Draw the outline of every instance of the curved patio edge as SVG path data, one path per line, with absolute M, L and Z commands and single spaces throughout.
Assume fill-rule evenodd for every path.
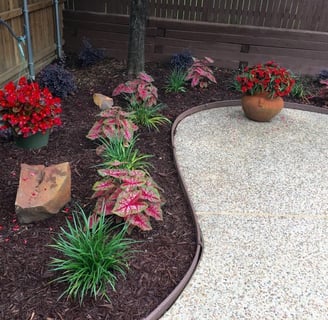
M 156 307 L 144 320 L 158 320 L 172 306 L 184 289 L 192 277 L 198 265 L 201 258 L 204 245 L 201 229 L 193 206 L 189 198 L 186 187 L 186 183 L 181 174 L 181 171 L 176 159 L 175 137 L 176 129 L 180 122 L 190 115 L 206 110 L 224 107 L 232 107 L 241 106 L 240 100 L 225 100 L 223 101 L 219 101 L 203 104 L 189 109 L 180 114 L 173 123 L 171 131 L 171 140 L 173 152 L 173 158 L 178 174 L 179 179 L 189 207 L 191 211 L 193 220 L 196 228 L 196 250 L 195 255 L 191 264 L 184 277 L 171 293 L 163 300 L 161 304 Z M 300 104 L 288 102 L 285 102 L 285 108 L 294 109 L 311 112 L 326 114 L 328 114 L 328 109 L 317 107 L 310 105 Z

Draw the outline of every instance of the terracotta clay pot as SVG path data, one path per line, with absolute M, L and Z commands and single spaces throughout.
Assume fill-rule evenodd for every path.
M 260 122 L 268 122 L 281 111 L 284 105 L 284 100 L 280 97 L 270 98 L 267 94 L 263 93 L 251 96 L 250 95 L 246 95 L 242 97 L 242 107 L 246 117 L 252 120 Z

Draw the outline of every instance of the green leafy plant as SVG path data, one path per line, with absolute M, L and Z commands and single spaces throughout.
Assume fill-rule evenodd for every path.
M 138 137 L 134 137 L 130 140 L 128 145 L 125 145 L 123 137 L 115 137 L 110 139 L 99 138 L 102 144 L 103 150 L 101 154 L 104 161 L 100 166 L 108 168 L 112 168 L 134 170 L 146 170 L 150 167 L 150 163 L 146 160 L 152 157 L 152 155 L 145 154 L 141 154 L 138 149 L 135 149 L 135 145 Z
M 140 103 L 136 100 L 132 99 L 128 107 L 131 112 L 131 119 L 136 125 L 148 128 L 149 130 L 154 129 L 159 130 L 158 126 L 166 124 L 170 124 L 171 122 L 170 120 L 160 113 L 164 106 L 163 104 L 158 104 L 154 106 L 148 106 L 144 103 Z
M 217 83 L 213 73 L 213 70 L 208 65 L 214 62 L 211 58 L 207 57 L 203 58 L 205 59 L 201 59 L 193 58 L 193 64 L 189 68 L 187 72 L 186 81 L 191 80 L 191 87 L 195 87 L 199 85 L 200 88 L 206 88 L 209 84 L 210 83 Z
M 87 295 L 93 296 L 95 299 L 99 296 L 110 300 L 107 292 L 109 285 L 114 291 L 118 273 L 124 276 L 128 267 L 128 260 L 133 251 L 129 248 L 135 241 L 125 238 L 127 228 L 125 226 L 119 230 L 120 226 L 113 226 L 105 220 L 105 215 L 100 215 L 98 219 L 91 224 L 91 219 L 86 217 L 85 213 L 81 207 L 78 213 L 73 214 L 73 222 L 67 221 L 67 230 L 61 227 L 61 232 L 50 247 L 54 248 L 63 255 L 63 258 L 52 258 L 50 264 L 51 270 L 63 273 L 53 282 L 63 282 L 67 284 L 67 288 L 60 297 L 67 295 L 74 299 L 78 299 L 81 304 Z
M 309 90 L 306 87 L 301 77 L 296 77 L 295 75 L 295 82 L 291 90 L 290 95 L 295 98 L 300 99 L 307 102 L 309 101 L 308 98 L 311 94 Z
M 165 88 L 166 88 L 166 92 L 185 92 L 186 90 L 185 85 L 187 73 L 186 71 L 183 71 L 183 69 L 178 69 L 176 68 L 172 70 L 170 75 L 167 80 L 167 84 Z
M 269 97 L 273 98 L 278 96 L 282 97 L 287 95 L 291 92 L 295 82 L 294 76 L 286 69 L 281 67 L 275 63 L 271 61 L 264 64 L 259 64 L 249 67 L 248 66 L 243 69 L 241 73 L 236 76 L 235 83 L 235 88 L 239 91 L 247 95 L 253 95 L 261 93 L 267 93 Z
M 96 221 L 98 216 L 102 214 L 109 215 L 115 215 L 122 218 L 131 227 L 136 226 L 145 231 L 151 230 L 150 217 L 152 217 L 156 220 L 162 220 L 162 211 L 161 206 L 163 202 L 159 192 L 159 188 L 152 178 L 143 171 L 139 170 L 113 169 L 101 169 L 97 172 L 103 179 L 95 183 L 93 187 L 94 193 L 92 198 L 97 198 L 96 204 L 92 220 Z

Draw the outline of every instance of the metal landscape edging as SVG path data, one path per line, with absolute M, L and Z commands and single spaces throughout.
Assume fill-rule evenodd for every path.
M 241 106 L 241 100 L 225 100 L 223 101 L 219 101 L 203 104 L 189 109 L 180 114 L 175 120 L 172 126 L 171 133 L 171 141 L 173 152 L 173 158 L 178 174 L 179 179 L 186 199 L 188 203 L 196 229 L 196 250 L 195 255 L 191 264 L 185 275 L 180 282 L 174 289 L 148 316 L 143 319 L 145 320 L 158 320 L 174 303 L 187 285 L 196 269 L 199 262 L 202 256 L 202 253 L 204 246 L 203 238 L 195 209 L 188 196 L 185 179 L 182 177 L 180 167 L 176 160 L 175 135 L 177 127 L 182 120 L 195 113 L 211 109 L 225 107 L 232 107 Z M 284 107 L 285 108 L 318 113 L 327 114 L 328 116 L 328 109 L 317 107 L 310 105 L 287 102 L 285 102 Z

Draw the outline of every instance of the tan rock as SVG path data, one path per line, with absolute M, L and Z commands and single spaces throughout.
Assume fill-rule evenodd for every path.
M 71 200 L 71 172 L 69 163 L 65 162 L 57 165 L 52 165 L 48 167 L 41 165 L 33 165 L 21 164 L 20 180 L 15 203 L 16 212 L 20 223 L 28 223 L 43 220 L 59 212 L 62 207 Z

